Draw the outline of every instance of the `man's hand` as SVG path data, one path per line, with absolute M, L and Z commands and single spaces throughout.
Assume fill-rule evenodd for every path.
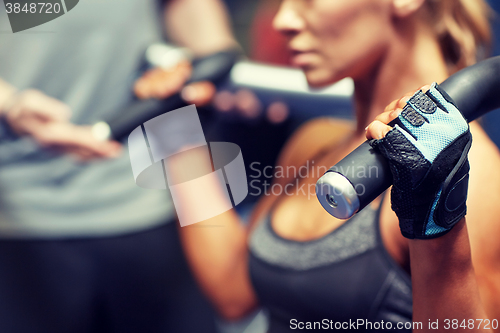
M 182 98 L 188 103 L 196 104 L 198 106 L 203 106 L 209 103 L 214 96 L 216 91 L 214 85 L 208 81 L 198 82 L 187 85 L 185 85 L 187 81 L 190 77 L 192 72 L 191 64 L 187 61 L 182 61 L 171 69 L 155 68 L 145 72 L 143 76 L 137 80 L 134 86 L 134 91 L 137 97 L 141 99 L 147 99 L 151 98 L 160 99 L 165 99 L 177 93 L 181 93 Z
M 90 126 L 78 126 L 71 124 L 69 120 L 71 115 L 70 107 L 58 100 L 48 96 L 37 90 L 27 90 L 13 95 L 4 103 L 3 114 L 8 124 L 15 133 L 21 136 L 30 136 L 42 146 L 48 148 L 54 148 L 63 152 L 75 155 L 80 159 L 85 160 L 93 158 L 108 158 L 117 156 L 121 149 L 120 143 L 109 141 L 99 141 L 93 136 Z
M 199 107 L 212 104 L 217 111 L 225 113 L 231 111 L 237 111 L 242 117 L 250 119 L 256 118 L 262 113 L 262 103 L 258 98 L 251 90 L 245 89 L 240 90 L 234 93 L 227 90 L 217 92 L 214 84 L 208 81 L 197 82 L 185 85 L 191 74 L 192 70 L 190 63 L 185 61 L 169 69 L 155 68 L 144 73 L 135 83 L 134 88 L 134 92 L 139 99 L 164 99 L 169 97 L 176 93 L 180 93 L 183 100 L 188 104 L 194 104 Z M 274 123 L 279 123 L 286 119 L 288 112 L 286 104 L 283 111 L 283 103 L 273 103 L 266 112 L 269 120 Z

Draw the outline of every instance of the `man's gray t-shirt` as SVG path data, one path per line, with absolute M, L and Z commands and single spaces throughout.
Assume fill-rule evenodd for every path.
M 161 30 L 159 6 L 155 0 L 81 0 L 77 6 L 59 18 L 35 28 L 12 34 L 3 2 L 0 6 L 0 77 L 20 89 L 35 88 L 70 105 L 73 111 L 72 122 L 79 124 L 91 124 L 111 115 L 119 113 L 131 98 L 131 88 L 136 70 L 147 45 L 161 39 Z M 12 141 L 0 139 L 0 238 L 44 238 L 108 236 L 143 230 L 162 224 L 173 218 L 174 209 L 167 191 L 142 189 L 135 184 L 126 147 L 121 158 L 81 163 L 70 157 L 42 149 L 28 137 Z

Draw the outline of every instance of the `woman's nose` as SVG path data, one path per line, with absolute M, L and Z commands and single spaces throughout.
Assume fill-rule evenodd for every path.
M 298 1 L 294 0 L 284 0 L 281 4 L 279 9 L 273 20 L 273 26 L 275 30 L 285 35 L 291 35 L 296 34 L 300 32 L 305 28 L 305 24 L 304 20 L 299 13 Z

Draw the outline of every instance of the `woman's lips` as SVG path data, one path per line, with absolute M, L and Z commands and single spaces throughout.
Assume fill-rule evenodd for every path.
M 314 52 L 308 51 L 294 51 L 292 52 L 291 63 L 292 65 L 298 67 L 305 67 L 311 65 L 314 61 L 316 55 Z

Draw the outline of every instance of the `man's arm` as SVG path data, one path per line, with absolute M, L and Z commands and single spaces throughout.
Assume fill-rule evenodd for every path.
M 163 15 L 166 32 L 172 42 L 178 45 L 190 49 L 196 57 L 202 57 L 225 50 L 240 48 L 233 35 L 229 18 L 226 8 L 221 0 L 171 0 L 166 2 Z M 185 61 L 170 69 L 157 68 L 150 70 L 137 80 L 134 89 L 136 96 L 142 99 L 154 98 L 159 99 L 164 99 L 182 90 L 182 96 L 186 102 L 196 104 L 200 106 L 209 103 L 215 93 L 215 89 L 210 82 L 194 83 L 184 87 L 191 74 L 191 67 L 189 62 Z
M 169 37 L 175 43 L 190 49 L 197 55 L 202 56 L 222 50 L 234 47 L 238 47 L 232 32 L 229 16 L 226 8 L 221 0 L 171 0 L 166 2 L 164 13 L 165 26 Z

